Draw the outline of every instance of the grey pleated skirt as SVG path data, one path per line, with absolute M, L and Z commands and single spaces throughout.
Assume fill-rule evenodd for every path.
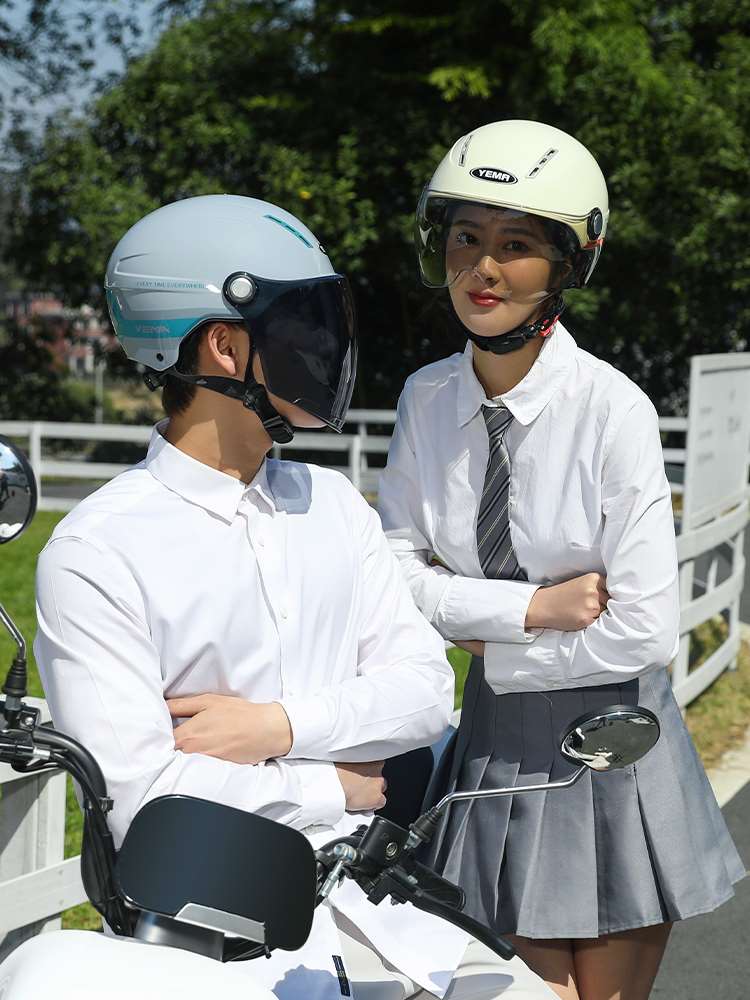
M 712 910 L 734 895 L 733 885 L 746 874 L 672 693 L 666 669 L 623 684 L 554 691 L 496 695 L 484 679 L 483 660 L 474 657 L 466 686 L 462 714 L 448 790 L 540 783 L 569 776 L 575 768 L 558 751 L 561 735 L 578 715 L 613 704 L 639 704 L 656 712 L 662 726 L 658 744 L 637 764 L 612 773 L 586 774 L 573 788 L 456 804 L 451 808 L 435 838 L 428 861 L 467 891 L 466 911 L 503 934 L 513 933 L 530 938 L 586 938 L 681 919 Z

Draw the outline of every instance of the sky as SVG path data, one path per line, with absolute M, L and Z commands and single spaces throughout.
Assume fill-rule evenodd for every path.
M 78 87 L 65 94 L 43 99 L 24 109 L 35 130 L 42 128 L 47 117 L 65 106 L 83 107 L 90 94 L 90 88 Z M 102 37 L 101 45 L 96 54 L 99 73 L 103 75 L 113 71 L 118 72 L 124 69 L 121 54 Z M 141 0 L 136 9 L 140 7 L 143 32 L 141 43 L 143 49 L 150 47 L 156 37 L 152 17 L 158 0 Z M 21 81 L 18 73 L 7 64 L 0 63 L 0 98 L 4 107 L 13 102 L 13 90 Z M 14 28 L 22 27 L 31 5 L 30 0 L 13 0 L 13 9 L 0 9 L 0 16 Z M 106 8 L 122 12 L 132 9 L 135 5 L 127 0 L 101 0 L 97 5 L 98 16 L 106 13 Z M 79 0 L 62 0 L 63 10 L 72 17 L 85 5 Z M 8 165 L 4 155 L 0 152 L 0 164 Z M 0 143 L 2 140 L 3 128 L 0 124 Z

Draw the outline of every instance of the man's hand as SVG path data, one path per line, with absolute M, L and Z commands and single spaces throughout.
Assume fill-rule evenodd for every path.
M 199 753 L 242 764 L 256 764 L 267 759 L 284 756 L 292 748 L 293 736 L 288 718 L 280 703 L 253 703 L 239 697 L 209 694 L 168 699 L 167 705 L 172 718 L 187 718 L 175 730 L 175 748 L 186 753 Z
M 534 628 L 547 628 L 565 631 L 576 631 L 584 629 L 592 625 L 606 608 L 610 596 L 606 589 L 604 577 L 596 573 L 589 573 L 554 586 L 542 587 L 535 592 L 528 607 L 525 625 L 527 629 Z
M 372 811 L 382 808 L 386 802 L 385 793 L 388 781 L 382 776 L 384 761 L 362 763 L 336 763 L 336 770 L 345 794 L 347 812 Z

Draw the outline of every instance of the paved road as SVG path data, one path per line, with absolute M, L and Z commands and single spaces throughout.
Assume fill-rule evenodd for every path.
M 750 876 L 737 886 L 735 897 L 713 913 L 693 918 L 675 925 L 661 969 L 652 993 L 652 1000 L 747 1000 L 750 996 Z M 724 808 L 724 815 L 745 864 L 750 866 L 750 782 Z

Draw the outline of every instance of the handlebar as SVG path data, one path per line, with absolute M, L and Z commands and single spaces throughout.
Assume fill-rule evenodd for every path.
M 462 911 L 465 901 L 463 890 L 416 860 L 413 853 L 424 839 L 382 817 L 375 817 L 370 824 L 361 826 L 352 834 L 332 841 L 316 852 L 318 867 L 318 889 L 316 905 L 320 904 L 344 877 L 352 878 L 375 905 L 388 896 L 396 903 L 410 902 L 416 908 L 445 920 L 470 934 L 503 959 L 511 959 L 515 953 L 513 947 L 489 928 Z M 117 935 L 132 936 L 136 914 L 127 908 L 118 891 L 115 874 L 116 852 L 106 816 L 112 805 L 100 767 L 91 753 L 77 741 L 47 725 L 38 725 L 31 709 L 21 717 L 21 727 L 2 728 L 5 717 L 5 703 L 0 699 L 0 761 L 6 760 L 19 772 L 33 772 L 59 767 L 75 778 L 83 791 L 84 835 L 81 856 L 81 868 L 87 896 Z M 225 950 L 225 960 L 241 960 L 265 952 L 254 944 L 234 941 Z

